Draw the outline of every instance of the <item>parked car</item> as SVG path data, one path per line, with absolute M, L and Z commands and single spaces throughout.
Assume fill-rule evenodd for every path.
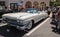
M 10 10 L 6 10 L 4 6 L 0 6 L 0 18 L 2 18 L 2 15 L 6 13 L 10 13 L 14 11 Z
M 1 17 L 3 18 L 2 22 L 6 23 L 10 26 L 13 26 L 20 30 L 24 30 L 27 29 L 27 30 L 31 29 L 35 22 L 36 23 L 39 21 L 48 17 L 48 14 L 47 13 L 43 11 L 39 11 L 38 9 L 32 8 L 27 8 L 23 10 L 23 11 L 15 13 L 11 13 L 5 14 Z

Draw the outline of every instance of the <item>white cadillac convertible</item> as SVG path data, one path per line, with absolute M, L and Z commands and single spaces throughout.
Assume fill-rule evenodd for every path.
M 34 24 L 35 23 L 36 23 L 41 20 L 48 17 L 48 15 L 46 11 L 45 12 L 43 11 L 39 11 L 38 9 L 32 8 L 28 8 L 24 9 L 22 12 L 12 13 L 5 14 L 1 17 L 3 18 L 3 22 L 8 24 L 9 26 L 13 26 L 20 30 L 24 30 L 27 29 L 27 30 L 31 29 Z

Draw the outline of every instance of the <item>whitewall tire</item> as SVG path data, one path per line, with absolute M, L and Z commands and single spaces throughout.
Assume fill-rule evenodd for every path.
M 31 29 L 32 27 L 32 21 L 29 21 L 27 25 L 27 29 Z

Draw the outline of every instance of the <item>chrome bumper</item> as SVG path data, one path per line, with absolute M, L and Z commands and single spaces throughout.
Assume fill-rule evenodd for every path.
M 0 27 L 7 25 L 7 23 L 0 23 Z
M 25 30 L 26 28 L 24 25 L 22 26 L 10 24 L 10 26 L 16 27 L 18 30 Z

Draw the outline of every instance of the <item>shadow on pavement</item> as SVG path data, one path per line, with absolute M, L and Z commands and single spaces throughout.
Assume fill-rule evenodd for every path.
M 59 31 L 56 27 L 57 24 L 58 25 L 57 23 L 51 22 L 49 23 L 52 25 L 53 25 L 51 28 L 52 28 L 52 32 L 59 34 L 60 34 L 60 29 Z M 53 26 L 54 26 L 55 26 L 54 28 Z
M 54 26 L 51 27 L 52 28 L 52 32 L 56 33 L 56 34 L 60 34 L 60 30 L 59 30 L 56 28 L 56 25 L 58 25 L 58 23 L 57 22 L 53 22 L 52 21 L 49 23 Z M 55 27 L 54 27 L 55 26 Z
M 54 27 L 50 27 L 53 29 L 52 32 L 56 32 L 55 33 L 59 31 Z
M 1 27 L 0 30 L 0 37 L 2 36 L 5 37 L 21 37 L 27 32 L 23 31 L 20 31 L 14 28 L 13 28 L 9 31 L 6 30 L 8 29 L 7 26 L 3 26 L 5 27 Z
M 51 20 L 50 24 L 53 25 L 57 25 L 57 23 L 56 22 L 52 22 Z
M 60 34 L 60 30 L 56 29 L 56 27 L 50 27 L 52 28 L 52 32 L 57 33 L 55 34 Z

